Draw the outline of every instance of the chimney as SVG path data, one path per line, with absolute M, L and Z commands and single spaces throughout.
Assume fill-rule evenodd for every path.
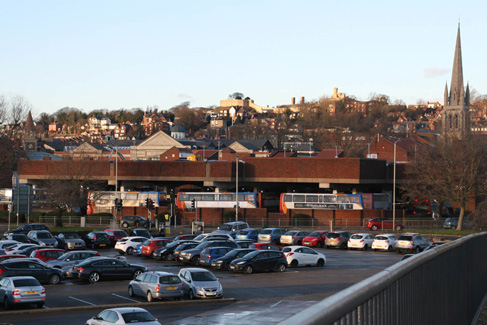
M 301 104 L 304 104 L 305 102 L 305 98 L 303 95 L 301 98 Z
M 291 101 L 291 105 L 293 105 L 294 107 L 295 103 L 295 97 L 292 97 Z

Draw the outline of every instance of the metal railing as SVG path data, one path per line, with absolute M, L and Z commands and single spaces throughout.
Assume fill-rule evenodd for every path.
M 487 291 L 487 233 L 480 233 L 464 237 L 402 261 L 373 276 L 350 287 L 304 310 L 279 324 L 285 325 L 298 324 L 302 325 L 313 324 L 327 325 L 368 324 L 470 324 L 475 322 Z

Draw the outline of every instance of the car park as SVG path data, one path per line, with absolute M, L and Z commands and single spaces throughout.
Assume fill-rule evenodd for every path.
M 110 241 L 110 246 L 114 247 L 118 240 L 119 240 L 128 236 L 128 235 L 125 231 L 117 229 L 106 229 L 103 231 L 107 234 Z
M 10 234 L 5 237 L 6 240 L 12 240 L 17 241 L 23 243 L 32 243 L 32 242 L 26 234 Z
M 123 228 L 134 227 L 147 227 L 148 225 L 148 220 L 145 218 L 141 216 L 135 215 L 131 215 L 127 216 L 123 216 L 121 223 L 121 224 Z
M 147 239 L 146 237 L 138 236 L 130 236 L 121 239 L 117 241 L 114 248 L 122 255 L 126 254 L 128 255 L 132 255 L 136 249 L 136 247 L 146 241 Z
M 418 234 L 414 234 L 408 233 L 410 234 L 403 234 L 399 236 L 395 246 L 396 251 L 399 253 L 418 253 L 422 251 L 432 244 L 427 238 L 422 235 Z
M 64 233 L 59 233 L 56 237 L 59 243 L 58 247 L 67 250 L 79 250 L 84 249 L 86 248 L 86 244 L 84 240 L 75 232 L 68 232 Z
M 176 261 L 180 261 L 179 256 L 180 258 L 180 253 L 184 251 L 185 250 L 194 248 L 200 244 L 199 242 L 188 242 L 178 245 L 174 250 L 173 255 L 173 259 Z
M 187 296 L 191 299 L 198 298 L 223 298 L 223 289 L 220 283 L 216 277 L 209 271 L 205 269 L 199 268 L 182 268 L 178 274 L 182 281 L 184 286 L 184 291 Z
M 334 247 L 343 249 L 347 249 L 347 245 L 348 241 L 351 235 L 351 233 L 346 231 L 336 231 L 332 232 L 328 232 L 325 242 L 325 247 L 328 248 Z
M 243 272 L 247 274 L 250 274 L 254 272 L 270 271 L 274 271 L 283 272 L 286 270 L 287 261 L 285 257 L 282 252 L 273 251 L 265 250 L 258 250 L 245 255 L 244 257 L 233 260 L 230 264 L 230 270 L 237 272 Z
M 173 254 L 175 249 L 180 245 L 184 243 L 193 243 L 193 241 L 187 240 L 181 240 L 177 241 L 174 241 L 170 243 L 163 247 L 158 248 L 154 251 L 152 255 L 154 259 L 167 260 L 172 260 L 174 259 Z
M 258 240 L 259 230 L 254 228 L 248 228 L 237 231 L 235 239 L 236 238 L 238 240 L 249 240 L 256 241 Z
M 30 255 L 31 258 L 36 258 L 44 262 L 48 262 L 47 261 L 56 259 L 63 255 L 66 251 L 61 249 L 49 248 L 48 249 L 44 249 L 34 250 Z
M 149 239 L 144 242 L 143 242 L 142 246 L 141 255 L 147 257 L 153 257 L 153 255 L 152 255 L 155 250 L 159 248 L 164 247 L 169 243 L 173 242 L 172 241 L 166 238 L 155 238 L 153 239 Z
M 27 235 L 30 231 L 35 230 L 45 230 L 49 231 L 48 227 L 42 224 L 35 223 L 31 223 L 29 224 L 25 224 L 20 226 L 15 229 L 5 231 L 4 233 L 4 237 L 8 236 L 10 234 L 23 234 Z
M 253 244 L 249 246 L 249 248 L 257 250 L 266 250 L 281 251 L 282 249 L 282 247 L 271 243 L 253 243 Z
M 372 245 L 374 241 L 374 235 L 367 233 L 357 233 L 351 235 L 347 243 L 347 247 L 351 250 L 356 249 L 364 250 L 365 251 L 369 249 Z
M 148 272 L 140 274 L 136 279 L 129 282 L 128 291 L 129 296 L 142 296 L 146 298 L 149 303 L 155 299 L 165 299 L 170 298 L 178 300 L 183 296 L 183 285 L 181 280 L 178 275 L 166 272 L 154 271 L 156 272 Z
M 46 264 L 57 269 L 61 269 L 64 273 L 66 277 L 73 277 L 72 270 L 73 266 L 78 263 L 88 258 L 99 256 L 102 256 L 98 252 L 94 251 L 84 250 L 79 251 L 70 251 L 65 253 L 57 258 L 46 262 Z
M 259 232 L 258 238 L 258 242 L 263 243 L 273 243 L 277 245 L 280 243 L 280 238 L 285 232 L 286 234 L 286 230 L 281 228 L 265 228 Z
M 237 232 L 243 229 L 249 228 L 249 226 L 247 222 L 237 221 L 233 222 L 229 222 L 225 223 L 219 227 L 218 226 L 218 230 L 216 230 L 212 233 L 228 234 L 233 238 L 235 238 Z
M 235 248 L 225 247 L 220 247 L 216 246 L 218 247 L 209 247 L 203 250 L 200 255 L 200 260 L 199 264 L 205 266 L 210 267 L 213 260 L 217 258 L 221 257 L 228 253 L 230 251 L 234 249 Z
M 156 318 L 146 310 L 142 308 L 132 307 L 127 307 L 123 308 L 118 308 L 106 309 L 86 321 L 86 325 L 119 324 L 125 324 L 142 323 L 145 325 L 160 325 Z
M 304 238 L 308 235 L 308 232 L 296 230 L 292 230 L 287 232 L 280 237 L 280 244 L 283 245 L 302 245 L 302 242 Z
M 239 246 L 233 241 L 226 240 L 228 241 L 206 241 L 202 242 L 194 248 L 185 250 L 180 253 L 179 258 L 179 262 L 191 263 L 194 265 L 199 265 L 200 259 L 200 255 L 203 250 L 208 247 L 218 247 L 216 246 L 235 248 L 239 248 Z
M 99 248 L 108 248 L 110 244 L 110 241 L 108 236 L 105 232 L 99 231 L 95 231 L 88 233 L 85 238 L 86 246 L 92 249 Z
M 234 249 L 230 251 L 223 256 L 218 258 L 213 259 L 211 263 L 211 267 L 220 270 L 229 270 L 230 264 L 233 260 L 239 258 L 243 257 L 249 253 L 255 251 L 255 249 L 245 248 L 242 248 L 238 249 Z
M 384 230 L 386 229 L 391 230 L 393 229 L 399 231 L 405 228 L 405 225 L 397 221 L 394 223 L 392 219 L 384 218 L 375 218 L 368 220 L 368 221 L 366 225 L 367 228 L 374 231 L 379 229 Z
M 395 246 L 398 236 L 394 234 L 382 234 L 375 236 L 372 246 L 372 250 L 386 250 L 390 252 L 395 250 Z
M 61 270 L 50 267 L 41 261 L 32 259 L 24 258 L 19 259 L 12 259 L 4 261 L 0 263 L 0 278 L 15 276 L 20 276 L 28 274 L 36 278 L 41 283 L 57 284 L 64 278 L 63 273 Z
M 56 238 L 47 230 L 31 230 L 27 235 L 32 242 L 35 243 L 39 244 L 40 246 L 53 247 L 58 247 L 58 242 Z
M 287 261 L 287 265 L 292 267 L 305 266 L 316 266 L 321 267 L 325 266 L 326 262 L 326 258 L 323 254 L 316 251 L 308 247 L 300 246 L 287 246 L 289 247 L 284 247 L 282 251 Z
M 135 236 L 144 237 L 151 240 L 152 236 L 148 230 L 143 228 L 137 228 L 139 229 L 134 229 L 130 231 L 130 236 Z
M 313 232 L 309 234 L 304 238 L 303 237 L 302 245 L 304 246 L 315 247 L 319 248 L 325 246 L 326 235 L 328 234 L 328 231 L 313 231 Z
M 95 283 L 101 280 L 108 279 L 134 279 L 140 274 L 147 271 L 147 267 L 135 264 L 130 264 L 117 258 L 99 257 L 92 257 L 80 262 L 73 267 L 72 273 L 74 277 L 83 280 L 87 280 L 91 283 Z
M 46 289 L 41 285 L 37 279 L 31 276 L 14 276 L 12 277 L 3 278 L 0 282 L 0 302 L 3 302 L 5 309 L 10 309 L 15 305 L 35 304 L 38 308 L 42 308 L 44 305 L 46 297 Z

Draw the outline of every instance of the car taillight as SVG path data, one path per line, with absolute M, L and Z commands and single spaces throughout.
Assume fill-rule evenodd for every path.
M 20 290 L 17 289 L 13 291 L 13 295 L 20 295 Z
M 295 239 L 293 235 L 292 238 L 293 241 Z
M 76 269 L 80 272 L 83 272 L 84 270 L 84 268 L 79 267 Z
M 184 284 L 182 284 L 182 290 L 184 290 Z
M 46 292 L 45 288 L 43 288 L 41 292 L 41 294 L 45 294 Z
M 363 238 L 360 242 L 361 243 L 365 242 L 364 241 Z
M 289 253 L 285 256 L 291 256 L 295 253 L 290 252 L 292 253 Z
M 97 239 L 97 235 L 94 235 L 94 238 L 92 239 L 96 240 Z
M 12 248 L 7 248 L 6 251 L 12 251 L 14 249 Z
M 415 241 L 411 240 L 411 245 L 414 246 L 414 242 Z
M 210 259 L 211 259 L 211 255 L 208 255 L 207 258 Z
M 389 240 L 384 241 L 387 243 L 389 243 Z
M 269 235 L 269 238 L 272 238 L 272 235 Z
M 160 289 L 160 285 L 158 284 L 156 288 L 156 291 L 159 291 Z

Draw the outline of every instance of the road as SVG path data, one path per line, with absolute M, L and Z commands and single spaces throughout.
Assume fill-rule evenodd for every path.
M 384 269 L 400 260 L 401 255 L 394 253 L 366 251 L 351 251 L 331 249 L 317 249 L 327 256 L 327 264 L 324 268 L 312 267 L 290 268 L 283 273 L 236 274 L 224 271 L 213 271 L 223 285 L 225 298 L 235 298 L 235 302 L 202 303 L 187 301 L 180 303 L 170 302 L 147 307 L 142 305 L 164 323 L 175 324 L 227 324 L 239 319 L 239 323 L 261 323 L 272 324 L 288 317 L 295 313 Z M 128 280 L 107 281 L 91 284 L 77 280 L 65 280 L 61 285 L 46 285 L 47 298 L 44 310 L 40 311 L 29 307 L 21 307 L 17 309 L 18 315 L 7 315 L 1 308 L 0 317 L 1 323 L 22 324 L 55 324 L 81 324 L 104 308 L 95 308 L 100 305 L 130 303 L 135 306 L 146 302 L 144 297 L 129 297 L 127 293 Z M 134 256 L 127 256 L 127 262 L 145 265 L 151 270 L 167 271 L 177 273 L 180 268 L 188 266 L 175 262 L 165 262 Z M 78 307 L 76 306 L 94 307 L 88 310 L 69 310 L 69 312 L 50 312 L 49 309 L 63 307 Z M 112 256 L 117 255 L 115 250 L 102 250 L 101 255 Z

